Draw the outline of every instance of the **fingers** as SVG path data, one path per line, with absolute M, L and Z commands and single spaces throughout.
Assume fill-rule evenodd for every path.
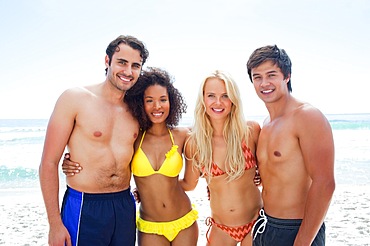
M 67 175 L 67 176 L 69 175 L 73 175 L 79 173 L 82 169 L 82 167 L 70 166 L 66 165 L 62 165 L 62 169 L 63 173 Z
M 69 172 L 77 173 L 82 170 L 82 168 L 79 163 L 71 161 L 70 159 L 70 155 L 69 153 L 65 153 L 64 158 L 62 164 L 62 168 L 64 173 Z
M 137 189 L 138 188 L 134 188 L 132 192 L 135 200 L 138 204 L 139 203 L 141 202 L 140 195 Z
M 81 171 L 79 170 L 74 170 L 62 169 L 63 173 L 67 176 L 74 176 L 74 175 L 79 173 Z
M 68 153 L 67 152 L 64 156 L 64 157 L 62 165 L 62 169 L 63 173 L 67 176 L 74 176 L 74 175 L 79 173 L 82 169 L 82 168 L 79 164 L 79 163 L 74 162 L 70 160 L 70 154 Z

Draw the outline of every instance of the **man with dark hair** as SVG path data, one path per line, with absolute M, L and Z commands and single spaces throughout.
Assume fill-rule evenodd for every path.
M 106 69 L 106 78 L 104 82 L 80 88 L 72 88 L 65 91 L 58 99 L 48 124 L 39 173 L 41 186 L 50 227 L 49 240 L 49 245 L 135 245 L 136 228 L 135 223 L 136 211 L 134 199 L 130 191 L 130 163 L 133 153 L 133 146 L 138 134 L 139 128 L 138 122 L 132 115 L 123 99 L 126 93 L 136 82 L 149 53 L 142 42 L 131 36 L 120 36 L 110 43 L 106 51 L 105 63 Z M 63 201 L 61 213 L 59 207 L 59 186 L 58 165 L 66 146 L 75 160 L 84 167 L 84 172 L 73 177 L 66 176 L 67 188 Z
M 262 194 L 264 207 L 260 212 L 260 216 L 253 230 L 253 245 L 325 245 L 325 229 L 324 220 L 335 188 L 334 171 L 334 142 L 331 127 L 327 119 L 318 109 L 307 103 L 300 101 L 291 95 L 291 61 L 286 52 L 275 45 L 262 47 L 254 51 L 250 57 L 247 64 L 248 73 L 257 94 L 264 103 L 269 113 L 269 117 L 265 120 L 258 140 L 257 153 L 258 165 L 263 187 Z

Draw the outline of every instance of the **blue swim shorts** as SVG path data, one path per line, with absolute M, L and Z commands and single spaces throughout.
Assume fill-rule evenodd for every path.
M 134 199 L 129 189 L 123 191 L 111 193 L 97 194 L 85 193 L 77 191 L 68 186 L 63 199 L 61 213 L 62 221 L 68 230 L 72 241 L 72 246 L 95 245 L 101 245 L 120 246 L 125 245 L 134 246 L 136 238 L 136 207 Z
M 280 219 L 272 217 L 266 214 L 263 209 L 261 209 L 256 223 L 252 231 L 253 241 L 253 246 L 289 246 L 293 245 L 302 221 L 301 219 Z M 325 224 L 323 223 L 311 245 L 316 246 L 325 246 Z

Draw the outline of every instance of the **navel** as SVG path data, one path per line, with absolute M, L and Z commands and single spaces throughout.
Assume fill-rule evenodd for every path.
M 278 157 L 281 157 L 281 153 L 278 151 L 274 151 L 274 155 Z
M 98 137 L 102 136 L 102 132 L 98 131 L 96 131 L 92 134 L 96 137 Z

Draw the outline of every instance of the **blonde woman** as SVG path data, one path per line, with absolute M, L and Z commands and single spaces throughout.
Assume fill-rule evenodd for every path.
M 186 167 L 184 177 L 181 184 L 185 191 L 194 190 L 200 177 L 206 178 L 208 186 L 211 213 L 211 217 L 207 217 L 206 223 L 209 227 L 207 234 L 207 245 L 235 245 L 239 242 L 243 245 L 252 245 L 251 230 L 258 216 L 258 212 L 262 206 L 262 202 L 260 192 L 254 181 L 257 164 L 255 156 L 257 142 L 260 130 L 259 123 L 251 121 L 245 121 L 238 87 L 230 75 L 221 71 L 217 70 L 204 79 L 201 85 L 196 104 L 194 124 L 192 131 L 185 145 Z

